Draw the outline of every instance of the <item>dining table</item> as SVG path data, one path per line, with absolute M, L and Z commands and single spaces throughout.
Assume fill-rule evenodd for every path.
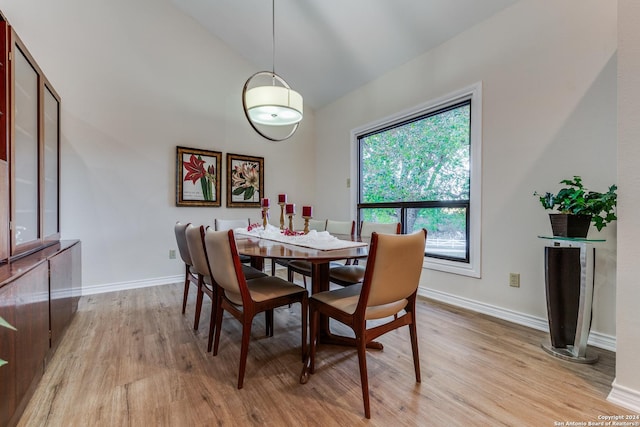
M 330 262 L 345 259 L 360 259 L 368 257 L 369 245 L 364 245 L 328 250 L 323 250 L 299 245 L 240 234 L 236 234 L 236 245 L 239 254 L 251 257 L 253 267 L 262 270 L 264 266 L 264 260 L 274 258 L 289 260 L 305 260 L 311 264 L 311 294 L 330 290 Z M 355 346 L 355 338 L 332 333 L 329 324 L 329 318 L 322 315 L 319 322 L 318 337 L 318 342 L 326 344 Z M 369 238 L 362 238 L 358 236 L 344 235 L 334 235 L 340 240 L 365 243 L 369 243 Z M 375 349 L 382 349 L 382 345 L 377 342 L 370 342 L 367 347 Z

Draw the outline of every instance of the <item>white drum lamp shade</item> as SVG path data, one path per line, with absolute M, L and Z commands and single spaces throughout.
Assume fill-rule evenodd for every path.
M 285 126 L 297 124 L 303 119 L 303 98 L 299 93 L 289 88 L 275 85 L 273 86 L 260 86 L 247 90 L 245 96 L 246 109 L 248 113 L 250 120 L 261 125 L 276 126 Z

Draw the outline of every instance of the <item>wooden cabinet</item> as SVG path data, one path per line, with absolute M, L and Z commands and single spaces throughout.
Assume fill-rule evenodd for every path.
M 17 331 L 0 328 L 0 358 L 10 363 L 0 368 L 0 427 L 16 424 L 42 374 L 48 361 L 76 311 L 81 288 L 80 241 L 60 241 L 59 208 L 60 98 L 20 39 L 0 11 L 0 316 L 16 327 Z
M 2 114 L 0 124 L 0 197 L 2 207 L 0 211 L 0 262 L 36 251 L 59 240 L 59 153 L 60 131 L 60 98 L 16 33 L 6 21 L 2 21 L 0 31 L 2 37 L 0 48 L 0 71 L 2 75 L 0 107 Z
M 0 358 L 7 360 L 8 364 L 0 368 L 0 426 L 15 425 L 44 372 L 47 363 L 60 341 L 76 310 L 80 294 L 81 278 L 81 244 L 77 241 L 62 241 L 53 245 L 0 267 L 0 315 L 16 327 L 16 331 L 0 328 Z

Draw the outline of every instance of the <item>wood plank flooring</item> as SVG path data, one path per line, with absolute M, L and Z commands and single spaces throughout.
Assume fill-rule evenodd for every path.
M 605 401 L 614 377 L 614 353 L 590 347 L 601 359 L 596 365 L 578 365 L 549 356 L 539 346 L 549 338 L 544 333 L 428 300 L 419 300 L 417 317 L 423 383 L 415 383 L 407 327 L 380 337 L 385 350 L 368 352 L 372 420 L 364 419 L 356 352 L 341 346 L 319 346 L 317 371 L 304 386 L 298 383 L 300 369 L 299 306 L 279 309 L 275 314 L 275 336 L 264 337 L 264 316 L 259 316 L 254 324 L 243 390 L 236 390 L 241 325 L 229 316 L 224 319 L 219 356 L 215 357 L 206 351 L 210 304 L 206 297 L 199 332 L 192 331 L 195 291 L 192 287 L 186 315 L 181 314 L 182 284 L 170 285 L 83 297 L 76 314 L 19 424 L 23 426 L 344 426 L 370 425 L 469 426 L 553 426 L 555 422 L 596 422 L 599 416 L 629 413 Z

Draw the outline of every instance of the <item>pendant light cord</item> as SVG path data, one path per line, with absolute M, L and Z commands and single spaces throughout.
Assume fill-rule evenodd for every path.
M 272 72 L 275 76 L 275 0 L 272 0 Z

